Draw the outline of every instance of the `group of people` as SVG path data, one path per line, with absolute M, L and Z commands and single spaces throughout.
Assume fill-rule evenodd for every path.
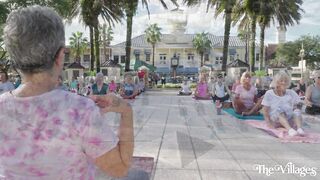
M 6 73 L 1 72 L 0 119 L 0 177 L 6 179 L 94 179 L 96 167 L 109 175 L 116 177 L 122 177 L 127 175 L 131 164 L 134 146 L 133 117 L 133 108 L 122 98 L 134 98 L 139 92 L 132 76 L 128 75 L 120 89 L 121 99 L 111 93 L 116 91 L 118 85 L 104 83 L 103 74 L 97 73 L 96 82 L 92 85 L 89 98 L 83 97 L 60 88 L 62 80 L 61 76 L 64 64 L 65 36 L 63 21 L 55 11 L 49 8 L 38 6 L 31 6 L 9 13 L 4 30 L 4 42 L 13 67 L 18 71 L 24 83 L 15 89 L 7 82 L 8 78 Z M 205 76 L 201 77 L 196 89 L 195 96 L 199 98 L 211 98 L 215 101 L 224 101 L 232 97 L 234 110 L 244 115 L 256 114 L 262 107 L 265 120 L 270 127 L 282 126 L 286 128 L 290 136 L 303 135 L 301 111 L 301 107 L 303 102 L 295 91 L 288 89 L 291 83 L 290 78 L 285 72 L 279 72 L 274 78 L 271 84 L 271 88 L 257 98 L 258 90 L 251 84 L 251 74 L 245 71 L 231 92 L 225 84 L 222 75 L 217 76 L 217 80 L 213 79 L 207 84 Z M 311 114 L 320 113 L 320 70 L 313 73 L 314 83 L 306 89 L 305 98 L 306 112 Z M 108 112 L 120 113 L 120 125 L 117 134 L 102 122 L 107 120 L 104 114 Z M 183 87 L 181 92 L 190 93 L 187 87 Z M 137 177 L 141 180 L 146 178 Z
M 314 81 L 315 82 L 306 88 L 304 81 L 300 81 L 296 89 L 290 89 L 291 84 L 291 79 L 287 72 L 281 71 L 275 75 L 270 83 L 263 83 L 260 78 L 256 78 L 254 84 L 250 72 L 244 72 L 240 78 L 237 78 L 230 89 L 229 88 L 224 81 L 224 77 L 220 74 L 215 77 L 211 77 L 208 83 L 205 75 L 201 76 L 195 90 L 194 95 L 197 99 L 207 99 L 211 98 L 214 102 L 224 102 L 228 101 L 231 102 L 235 112 L 243 116 L 252 115 L 257 115 L 262 113 L 269 127 L 273 128 L 281 126 L 288 130 L 288 135 L 293 136 L 298 134 L 303 135 L 304 133 L 302 126 L 302 107 L 305 106 L 305 113 L 313 115 L 320 114 L 320 70 L 313 72 L 312 76 Z M 181 87 L 179 94 L 187 95 L 191 95 L 192 92 L 187 82 L 184 82 Z
M 73 79 L 70 83 L 68 87 L 63 83 L 63 81 L 62 76 L 59 76 L 58 88 L 65 90 L 67 90 L 77 94 L 85 96 L 96 95 L 105 95 L 109 93 L 119 94 L 123 99 L 133 99 L 144 91 L 144 87 L 140 81 L 134 81 L 135 77 L 129 74 L 125 76 L 123 83 L 118 84 L 113 80 L 112 80 L 108 83 L 105 82 L 105 76 L 100 72 L 96 75 L 95 79 L 90 79 L 88 83 L 85 83 L 83 90 L 80 90 L 80 83 L 74 77 Z

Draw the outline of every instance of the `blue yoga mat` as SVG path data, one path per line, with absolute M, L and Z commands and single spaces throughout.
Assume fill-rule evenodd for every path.
M 233 108 L 227 108 L 222 110 L 229 114 L 241 120 L 264 120 L 264 119 L 263 115 L 259 115 L 243 116 L 241 115 L 236 113 Z

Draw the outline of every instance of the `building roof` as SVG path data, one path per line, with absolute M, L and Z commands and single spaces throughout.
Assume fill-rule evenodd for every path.
M 120 67 L 122 66 L 118 64 L 114 61 L 112 60 L 108 60 L 104 62 L 99 66 L 104 67 Z
M 84 69 L 86 68 L 82 66 L 79 62 L 76 61 L 67 66 L 67 69 Z
M 162 34 L 161 37 L 161 41 L 157 43 L 157 47 L 159 48 L 164 47 L 168 48 L 173 47 L 171 48 L 177 47 L 182 48 L 180 47 L 189 48 L 193 48 L 193 46 L 192 41 L 196 34 L 181 34 L 177 35 L 171 34 Z M 150 44 L 146 41 L 145 34 L 143 34 L 136 37 L 132 38 L 132 47 L 139 48 L 152 48 L 151 44 Z M 209 33 L 208 36 L 212 43 L 213 47 L 218 47 L 222 48 L 223 44 L 224 36 L 216 36 Z M 229 39 L 229 47 L 244 47 L 246 43 L 236 36 L 230 36 Z M 124 42 L 111 46 L 114 48 L 125 48 L 125 42 Z
M 237 59 L 235 60 L 234 60 L 226 66 L 229 67 L 249 67 L 249 63 L 248 65 L 246 62 L 239 60 L 241 59 Z

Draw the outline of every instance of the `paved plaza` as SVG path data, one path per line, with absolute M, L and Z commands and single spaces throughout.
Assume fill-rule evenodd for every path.
M 251 179 L 254 180 L 273 179 L 277 180 L 314 179 L 320 179 L 320 144 L 294 143 L 281 143 L 280 140 L 273 137 L 260 130 L 253 128 L 234 118 L 227 114 L 217 115 L 212 101 L 200 101 L 192 99 L 190 96 L 177 96 L 175 91 L 159 91 L 147 91 L 132 102 L 134 110 L 135 146 L 134 155 L 153 157 L 155 161 L 153 171 L 150 179 L 157 180 L 243 180 Z M 268 176 L 266 174 L 267 169 L 281 167 L 288 169 L 293 166 L 300 169 L 303 167 L 312 168 L 316 168 L 316 176 L 311 176 L 308 174 L 304 177 L 299 175 L 299 173 L 282 173 L 280 169 L 276 170 L 272 175 Z M 320 121 L 305 122 L 305 127 L 313 129 L 316 132 L 320 132 Z M 110 125 L 117 125 L 118 117 L 109 121 Z M 260 167 L 260 174 L 258 169 Z

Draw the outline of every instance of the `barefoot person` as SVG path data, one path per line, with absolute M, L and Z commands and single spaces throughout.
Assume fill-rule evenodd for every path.
M 133 77 L 131 75 L 127 75 L 125 78 L 125 82 L 122 87 L 120 93 L 121 97 L 123 97 L 123 99 L 133 99 L 137 96 L 138 92 L 138 91 L 133 81 Z
M 281 71 L 275 76 L 271 86 L 275 89 L 268 90 L 264 96 L 262 103 L 264 112 L 264 116 L 265 120 L 269 127 L 274 128 L 278 122 L 282 126 L 288 130 L 288 136 L 294 136 L 298 134 L 303 135 L 304 133 L 301 127 L 302 126 L 302 122 L 301 109 L 299 109 L 300 103 L 301 103 L 300 98 L 294 90 L 288 89 L 291 81 L 289 76 L 285 72 Z M 290 122 L 293 120 L 293 124 L 297 127 L 297 130 L 294 129 Z
M 62 20 L 56 12 L 49 8 L 37 6 L 32 6 L 14 11 L 8 16 L 4 32 L 4 42 L 12 64 L 22 77 L 23 84 L 13 91 L 2 94 L 0 98 L 0 179 L 56 180 L 61 179 L 95 179 L 95 169 L 99 168 L 104 172 L 115 177 L 126 176 L 131 162 L 133 151 L 133 131 L 132 108 L 123 100 L 112 95 L 94 97 L 95 102 L 88 98 L 57 88 L 58 77 L 61 75 L 64 65 L 65 37 L 64 26 Z M 121 114 L 119 132 L 118 136 L 107 126 L 103 122 L 108 120 L 102 115 L 107 112 L 116 112 Z
M 187 79 L 185 79 L 181 85 L 181 90 L 180 90 L 178 95 L 191 95 L 192 93 L 191 88 L 190 90 L 190 86 Z
M 236 88 L 234 97 L 233 102 L 233 106 L 235 110 L 236 113 L 244 115 L 250 115 L 259 114 L 259 110 L 261 109 L 261 103 L 262 99 L 257 99 L 259 100 L 255 101 L 257 93 L 257 89 L 251 84 L 251 77 L 250 72 L 244 72 L 241 77 L 240 81 L 241 85 L 238 85 Z
M 201 76 L 200 81 L 197 85 L 195 92 L 195 94 L 194 94 L 196 99 L 210 99 L 211 97 L 209 93 L 208 85 L 206 81 L 206 77 L 205 76 Z
M 93 84 L 91 90 L 92 88 L 91 94 L 94 95 L 103 95 L 107 94 L 108 90 L 108 84 L 104 83 L 104 77 L 103 73 L 99 72 L 98 74 L 97 72 L 96 79 L 96 83 Z

